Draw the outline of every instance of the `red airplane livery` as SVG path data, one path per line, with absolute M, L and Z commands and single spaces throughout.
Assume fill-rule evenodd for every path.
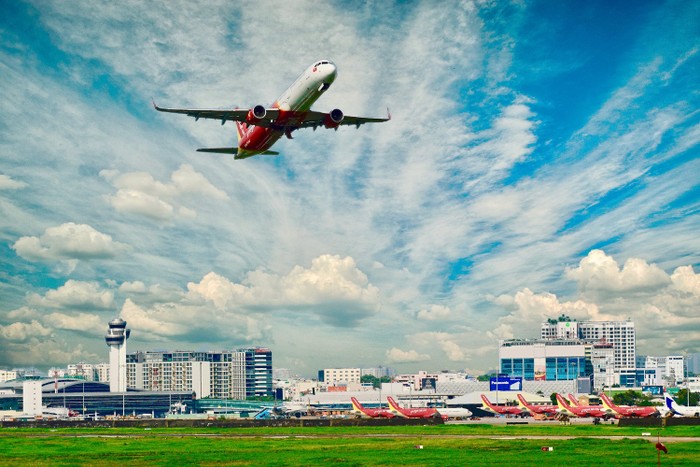
M 238 147 L 201 148 L 196 151 L 233 154 L 235 159 L 242 159 L 260 154 L 277 155 L 277 151 L 269 151 L 270 147 L 284 135 L 291 139 L 293 131 L 303 128 L 316 128 L 320 126 L 335 129 L 342 125 L 351 125 L 359 128 L 361 124 L 383 122 L 391 119 L 390 113 L 384 118 L 374 118 L 347 116 L 339 109 L 334 109 L 327 113 L 310 110 L 311 105 L 330 87 L 337 75 L 337 68 L 331 61 L 321 60 L 308 67 L 280 97 L 269 107 L 257 105 L 249 109 L 185 109 L 160 107 L 153 103 L 157 111 L 185 114 L 198 120 L 202 118 L 220 120 L 222 125 L 228 120 L 236 122 L 238 138 Z
M 483 403 L 483 409 L 497 414 L 506 415 L 521 415 L 523 411 L 518 407 L 502 405 L 498 405 L 491 403 L 489 399 L 483 394 L 481 394 L 481 398 Z
M 559 411 L 558 406 L 549 404 L 537 404 L 537 405 L 528 403 L 522 394 L 517 394 L 517 398 L 519 402 L 520 407 L 525 411 L 532 413 L 530 414 L 552 415 L 556 415 Z
M 599 417 L 607 418 L 609 414 L 599 406 L 570 405 L 561 395 L 557 393 L 556 398 L 559 407 L 561 411 L 569 415 L 577 417 L 594 417 L 601 418 Z
M 406 418 L 429 418 L 433 417 L 440 416 L 439 412 L 434 408 L 404 408 L 400 407 L 396 401 L 390 396 L 387 398 L 391 411 L 400 416 Z
M 351 401 L 354 412 L 360 412 L 360 413 L 372 418 L 382 417 L 387 418 L 394 418 L 395 414 L 388 409 L 381 408 L 375 409 L 364 407 L 355 397 L 351 397 Z
M 647 417 L 657 415 L 659 414 L 658 410 L 654 407 L 648 406 L 617 406 L 605 393 L 600 395 L 604 408 L 622 416 L 637 417 Z

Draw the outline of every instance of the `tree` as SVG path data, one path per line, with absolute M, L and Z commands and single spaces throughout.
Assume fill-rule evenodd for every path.
M 626 405 L 633 406 L 631 405 L 644 406 L 651 406 L 652 404 L 650 397 L 643 394 L 643 393 L 636 391 L 630 389 L 626 391 L 617 393 L 613 395 L 612 399 L 615 404 L 620 405 Z
M 697 406 L 700 401 L 700 393 L 694 392 L 690 392 L 690 399 L 688 402 L 688 390 L 689 389 L 685 388 L 680 390 L 675 396 L 674 399 L 681 405 Z
M 366 384 L 371 384 L 375 388 L 379 388 L 382 383 L 387 383 L 391 382 L 391 378 L 387 376 L 382 377 L 378 378 L 374 376 L 370 375 L 363 375 L 361 378 L 361 383 Z

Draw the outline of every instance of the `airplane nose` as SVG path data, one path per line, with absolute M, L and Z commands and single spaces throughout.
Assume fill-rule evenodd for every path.
M 337 69 L 335 65 L 331 63 L 330 63 L 326 65 L 328 70 L 327 73 L 330 79 L 334 81 L 337 75 Z

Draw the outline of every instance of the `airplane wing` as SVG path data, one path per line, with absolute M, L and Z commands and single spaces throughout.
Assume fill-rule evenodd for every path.
M 188 116 L 193 117 L 197 120 L 201 118 L 219 120 L 223 124 L 227 121 L 234 121 L 245 122 L 250 109 L 193 109 L 171 108 L 160 107 L 153 101 L 154 108 L 158 111 L 163 112 L 184 114 Z M 265 111 L 265 117 L 255 123 L 256 126 L 267 127 L 272 127 L 274 122 L 279 116 L 279 109 L 275 108 L 267 108 Z
M 329 113 L 321 112 L 310 110 L 304 116 L 303 120 L 293 125 L 296 128 L 307 128 L 311 127 L 315 128 L 321 126 L 331 118 L 331 114 Z M 383 118 L 373 118 L 349 116 L 343 116 L 341 121 L 336 125 L 341 126 L 345 125 L 359 128 L 360 125 L 368 123 L 377 123 L 391 120 L 391 114 L 387 108 L 387 117 Z

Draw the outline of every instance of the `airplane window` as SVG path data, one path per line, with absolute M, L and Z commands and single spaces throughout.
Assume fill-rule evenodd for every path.
M 314 67 L 320 66 L 319 65 L 323 62 L 319 62 L 315 64 Z

